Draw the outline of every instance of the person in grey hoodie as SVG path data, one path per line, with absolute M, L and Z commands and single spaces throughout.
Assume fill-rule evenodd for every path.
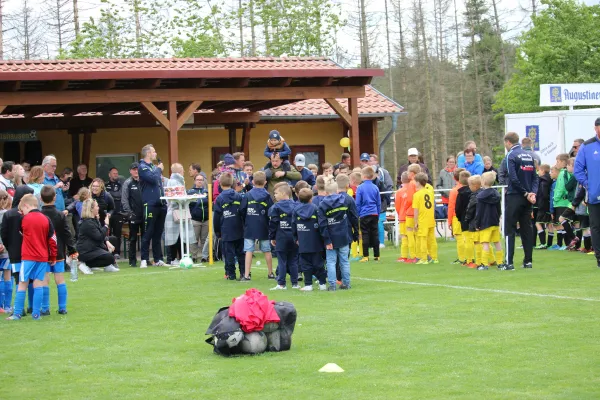
M 450 190 L 454 187 L 456 183 L 454 179 L 454 172 L 456 168 L 456 160 L 454 156 L 448 156 L 446 160 L 446 167 L 440 171 L 436 184 L 436 189 L 448 189 L 441 192 L 442 199 L 442 203 L 447 207 L 449 200 L 449 196 Z

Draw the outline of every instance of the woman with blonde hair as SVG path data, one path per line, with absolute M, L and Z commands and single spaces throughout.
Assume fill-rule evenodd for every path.
M 16 187 L 27 183 L 25 181 L 26 172 L 25 174 L 25 169 L 19 164 L 15 164 L 13 168 L 14 180 L 14 186 Z
M 91 192 L 91 198 L 95 200 L 98 204 L 99 210 L 99 221 L 102 226 L 108 225 L 110 216 L 112 213 L 115 207 L 114 199 L 112 197 L 105 189 L 105 185 L 103 180 L 99 178 L 94 178 L 89 188 Z
M 34 166 L 30 171 L 29 177 L 27 185 L 28 186 L 33 189 L 33 193 L 36 197 L 41 208 L 42 204 L 40 194 L 41 190 L 44 185 L 44 169 L 40 166 Z
M 92 199 L 86 199 L 82 205 L 82 219 L 79 225 L 79 234 L 76 247 L 78 251 L 79 269 L 85 274 L 93 274 L 90 268 L 104 268 L 104 272 L 118 272 L 115 258 L 113 254 L 114 246 L 109 242 L 107 234 L 108 228 L 100 224 L 99 217 L 100 210 L 97 202 Z

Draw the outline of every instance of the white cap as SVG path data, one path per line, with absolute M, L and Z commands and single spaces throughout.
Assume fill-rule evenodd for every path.
M 408 151 L 408 156 L 418 156 L 419 154 L 418 150 L 415 148 L 409 148 Z
M 294 163 L 296 166 L 300 166 L 304 167 L 305 165 L 305 156 L 302 154 L 298 154 L 295 156 L 295 160 Z

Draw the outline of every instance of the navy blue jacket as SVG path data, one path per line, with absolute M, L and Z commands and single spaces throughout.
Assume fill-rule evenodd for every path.
M 324 197 L 320 203 L 318 209 L 318 222 L 322 237 L 325 245 L 332 244 L 335 249 L 349 245 L 353 241 L 358 241 L 358 216 L 355 204 L 346 193 L 339 193 Z
M 199 194 L 205 196 L 200 198 L 196 202 L 192 202 L 189 204 L 190 212 L 193 221 L 204 222 L 208 221 L 209 217 L 208 202 L 208 192 L 203 188 L 192 188 L 187 191 L 187 195 L 192 195 Z
M 164 191 L 162 183 L 162 170 L 151 163 L 146 163 L 143 159 L 139 163 L 139 176 L 142 192 L 142 200 L 145 205 L 150 206 L 161 206 L 165 203 L 159 198 L 164 196 Z
M 240 211 L 244 219 L 244 239 L 263 240 L 269 239 L 269 209 L 274 205 L 270 195 L 266 189 L 262 188 L 252 188 L 243 198 Z
M 213 224 L 214 226 L 214 233 L 224 241 L 235 241 L 243 238 L 243 219 L 241 214 L 239 211 L 243 197 L 232 189 L 227 189 L 220 193 L 215 202 Z
M 310 187 L 312 189 L 316 183 L 316 179 L 312 171 L 304 167 L 301 171 L 299 171 L 301 175 L 301 180 L 305 181 Z M 294 187 L 299 180 L 294 180 L 296 181 L 291 181 L 290 185 Z
M 481 191 L 476 195 L 477 206 L 476 207 L 476 229 L 481 230 L 491 227 L 497 227 L 500 225 L 501 205 L 501 197 L 499 193 L 496 189 L 489 188 Z
M 297 250 L 292 231 L 292 222 L 293 214 L 296 204 L 293 200 L 281 200 L 272 206 L 269 212 L 270 221 L 269 224 L 269 240 L 276 240 L 275 251 L 292 251 Z
M 277 150 L 277 152 L 280 156 L 282 160 L 287 160 L 291 154 L 291 150 L 287 143 L 283 142 L 283 144 L 281 148 Z M 268 143 L 264 151 L 264 156 L 266 157 L 270 160 L 271 157 L 274 151 L 269 148 Z
M 476 211 L 477 210 L 478 194 L 482 192 L 482 188 L 474 192 L 471 192 L 470 198 L 468 203 L 464 218 L 470 232 L 474 232 L 477 230 Z
M 294 240 L 298 242 L 299 249 L 299 253 L 319 253 L 323 251 L 325 247 L 320 233 L 317 214 L 317 207 L 311 203 L 299 203 L 294 210 L 292 228 Z
M 457 218 L 461 224 L 461 229 L 464 231 L 468 231 L 468 224 L 465 219 L 467 209 L 471 195 L 471 191 L 469 186 L 462 186 L 458 191 L 455 209 L 455 214 Z
M 317 195 L 315 196 L 314 196 L 312 200 L 312 204 L 314 204 L 317 208 L 319 207 L 320 203 L 325 197 L 326 196 Z
M 366 180 L 359 185 L 356 192 L 356 206 L 358 214 L 360 218 L 371 215 L 379 215 L 381 212 L 381 204 L 380 191 L 373 181 Z
M 584 142 L 581 146 L 577 155 L 574 167 L 574 174 L 578 182 L 587 190 L 588 196 L 588 204 L 600 204 L 600 173 L 597 172 L 600 171 L 600 140 L 596 135 L 594 137 Z
M 537 193 L 536 198 L 536 202 L 535 207 L 538 207 L 538 215 L 543 215 L 550 212 L 550 193 L 552 184 L 552 180 L 549 174 L 547 173 L 539 177 L 539 184 Z M 544 213 L 540 214 L 539 213 Z
M 526 193 L 537 193 L 539 182 L 538 176 L 535 169 L 534 159 L 531 152 L 523 150 L 519 144 L 513 146 L 506 156 L 508 179 L 507 185 L 508 185 L 506 194 L 514 194 L 523 195 Z

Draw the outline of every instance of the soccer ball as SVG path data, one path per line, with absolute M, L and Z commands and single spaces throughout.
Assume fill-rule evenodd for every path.
M 267 338 L 268 348 L 269 351 L 276 352 L 280 351 L 281 345 L 281 331 L 277 330 L 266 334 Z
M 258 354 L 262 353 L 266 350 L 267 346 L 267 338 L 265 334 L 261 331 L 257 332 L 246 333 L 243 338 L 240 345 L 242 352 L 248 354 Z
M 229 348 L 232 348 L 240 344 L 240 341 L 242 341 L 244 336 L 243 332 L 239 331 L 235 331 L 235 332 L 230 333 L 226 340 L 226 342 Z
M 184 269 L 188 269 L 192 268 L 193 264 L 193 260 L 188 256 L 186 256 L 181 259 L 179 266 Z
M 256 266 L 260 266 L 261 264 L 261 262 L 260 261 L 256 261 Z

